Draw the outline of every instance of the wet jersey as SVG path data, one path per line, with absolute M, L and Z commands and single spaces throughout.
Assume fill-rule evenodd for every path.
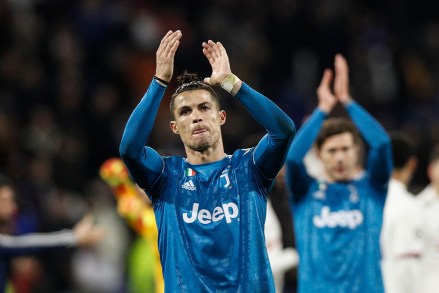
M 299 268 L 299 292 L 369 292 L 384 292 L 380 266 L 380 248 L 379 243 L 383 211 L 387 190 L 387 186 L 392 167 L 390 141 L 384 129 L 364 110 L 355 102 L 346 107 L 349 115 L 360 131 L 367 145 L 367 160 L 365 170 L 359 177 L 351 181 L 329 183 L 309 175 L 303 163 L 303 159 L 313 144 L 326 115 L 317 109 L 300 130 L 290 149 L 287 161 L 287 184 L 291 193 L 291 205 L 294 216 L 296 239 L 300 259 Z

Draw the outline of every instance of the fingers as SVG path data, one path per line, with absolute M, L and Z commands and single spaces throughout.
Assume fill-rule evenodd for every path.
M 334 106 L 336 102 L 336 100 L 331 90 L 331 84 L 333 77 L 333 73 L 330 69 L 326 69 L 324 72 L 322 79 L 318 88 L 317 89 L 317 94 L 319 102 L 318 103 L 318 107 L 323 111 L 327 113 L 331 111 Z
M 208 40 L 206 44 L 206 42 L 202 42 L 203 50 L 207 51 L 208 54 L 212 56 L 212 58 L 217 59 L 221 54 L 219 47 L 216 43 L 211 40 Z
M 223 46 L 220 42 L 214 42 L 211 40 L 206 41 L 208 42 L 203 42 L 202 44 L 203 50 L 203 54 L 206 56 L 210 63 L 214 62 L 214 61 L 219 59 L 225 55 L 227 55 L 227 54 L 224 47 Z
M 325 69 L 322 79 L 318 88 L 318 90 L 329 90 L 330 92 L 330 86 L 333 76 L 333 74 L 331 70 L 329 69 Z
M 170 31 L 162 38 L 159 48 L 157 52 L 162 52 L 162 57 L 165 58 L 171 58 L 174 56 L 179 44 L 179 41 L 182 36 L 181 32 L 182 31 L 178 30 L 174 32 Z
M 345 58 L 341 54 L 337 54 L 335 57 L 334 64 L 335 70 L 334 91 L 335 95 L 340 102 L 345 103 L 350 100 L 349 85 L 349 70 L 347 62 Z
M 166 45 L 167 41 L 169 37 L 173 32 L 171 31 L 172 30 L 168 31 L 164 37 L 162 39 L 159 46 L 158 50 L 163 50 L 163 49 Z
M 164 81 L 169 82 L 173 74 L 174 58 L 182 36 L 181 30 L 173 31 L 169 30 L 162 39 L 156 53 L 156 76 Z

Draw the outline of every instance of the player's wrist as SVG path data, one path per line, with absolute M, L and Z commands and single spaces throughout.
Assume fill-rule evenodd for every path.
M 229 93 L 232 94 L 236 88 L 240 83 L 241 81 L 237 76 L 232 73 L 228 74 L 225 79 L 221 82 L 220 87 L 222 88 Z
M 319 110 L 326 114 L 329 114 L 332 110 L 333 106 L 325 104 L 319 104 L 318 107 Z
M 156 75 L 154 75 L 153 78 L 154 79 L 160 84 L 166 87 L 169 85 L 169 81 L 164 80 L 164 79 L 159 77 Z
M 351 104 L 353 100 L 351 96 L 349 95 L 343 95 L 345 96 L 341 96 L 339 99 L 339 100 L 342 104 L 346 106 L 350 104 L 350 102 Z

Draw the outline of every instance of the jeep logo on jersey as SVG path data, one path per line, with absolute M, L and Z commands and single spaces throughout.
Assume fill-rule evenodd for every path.
M 321 214 L 313 217 L 313 221 L 314 225 L 319 228 L 323 228 L 326 227 L 330 228 L 341 227 L 347 227 L 351 229 L 354 229 L 363 222 L 363 213 L 359 210 L 343 210 L 335 212 L 331 212 L 329 207 L 325 206 L 321 208 Z
M 183 213 L 183 220 L 187 223 L 192 223 L 198 220 L 202 224 L 208 224 L 212 222 L 216 222 L 221 221 L 224 217 L 227 223 L 231 223 L 232 219 L 237 217 L 239 212 L 238 211 L 238 206 L 234 203 L 228 203 L 224 204 L 220 207 L 215 207 L 212 212 L 212 213 L 206 209 L 202 209 L 198 211 L 199 207 L 199 203 L 194 203 L 192 211 L 190 217 L 189 217 L 188 213 Z

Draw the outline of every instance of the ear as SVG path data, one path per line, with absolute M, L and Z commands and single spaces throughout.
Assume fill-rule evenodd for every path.
M 412 156 L 413 157 L 410 157 L 407 163 L 407 167 L 412 171 L 414 172 L 417 169 L 418 161 L 416 157 Z
M 175 121 L 170 121 L 170 126 L 171 130 L 175 133 L 173 134 L 179 134 L 178 126 L 177 125 Z
M 224 125 L 226 121 L 226 112 L 224 110 L 220 110 L 219 112 L 220 120 L 220 125 Z
M 321 160 L 321 150 L 316 146 L 312 147 L 314 148 L 315 154 L 318 159 Z

